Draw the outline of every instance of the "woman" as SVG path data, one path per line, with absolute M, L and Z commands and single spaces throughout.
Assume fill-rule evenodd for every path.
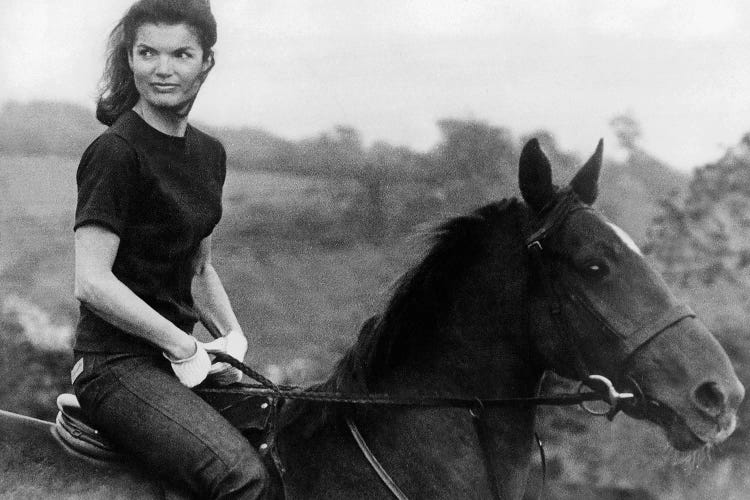
M 199 498 L 259 498 L 266 494 L 266 473 L 257 454 L 239 432 L 190 389 L 208 378 L 221 385 L 238 381 L 243 374 L 225 363 L 212 366 L 208 353 L 222 351 L 242 361 L 248 345 L 211 260 L 211 234 L 221 215 L 221 192 L 225 176 L 225 151 L 219 142 L 188 124 L 187 117 L 199 90 L 213 66 L 216 25 L 207 0 L 141 0 L 131 7 L 110 35 L 110 50 L 96 117 L 110 127 L 86 149 L 77 171 L 78 199 L 75 221 L 75 293 L 81 304 L 74 349 L 76 362 L 72 374 L 75 392 L 84 411 L 105 434 L 151 470 L 187 485 Z M 219 340 L 204 345 L 190 335 L 198 320 Z

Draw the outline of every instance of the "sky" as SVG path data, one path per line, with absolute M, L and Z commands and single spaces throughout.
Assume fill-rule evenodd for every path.
M 552 132 L 562 147 L 588 156 L 601 136 L 605 138 L 605 154 L 618 155 L 618 148 L 608 123 L 615 115 L 628 113 L 641 123 L 644 148 L 672 166 L 685 170 L 713 161 L 750 130 L 750 53 L 750 3 L 745 1 L 643 0 L 534 0 L 212 0 L 212 7 L 218 22 L 217 64 L 202 90 L 190 118 L 209 124 L 259 127 L 291 140 L 315 136 L 340 124 L 357 127 L 367 143 L 380 139 L 424 151 L 435 145 L 440 137 L 436 122 L 443 118 L 477 119 L 508 128 L 518 136 L 543 128 Z M 0 100 L 59 99 L 93 107 L 103 63 L 106 37 L 132 0 L 0 0 Z

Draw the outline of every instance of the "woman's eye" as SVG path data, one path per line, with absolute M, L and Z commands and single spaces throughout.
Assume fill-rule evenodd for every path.
M 178 54 L 178 58 L 183 59 L 188 59 L 192 57 L 192 55 L 186 52 L 182 52 Z
M 586 277 L 591 279 L 598 280 L 602 279 L 609 274 L 609 268 L 607 264 L 602 261 L 597 260 L 589 262 L 582 268 L 582 272 Z
M 140 50 L 139 50 L 138 54 L 143 57 L 149 57 L 153 55 L 153 52 L 150 50 L 146 49 L 142 49 Z

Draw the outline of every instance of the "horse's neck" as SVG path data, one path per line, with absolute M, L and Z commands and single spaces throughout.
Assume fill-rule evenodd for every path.
M 416 321 L 398 324 L 392 338 L 401 339 L 393 347 L 399 354 L 390 365 L 368 381 L 371 392 L 405 396 L 434 395 L 485 399 L 533 396 L 541 373 L 528 332 L 529 323 L 527 293 L 528 267 L 516 221 L 508 217 L 484 242 L 484 257 L 462 269 L 460 275 L 441 283 L 426 283 L 447 292 L 434 294 L 412 289 L 416 295 L 413 302 L 423 309 L 429 307 L 431 314 Z M 459 496 L 489 497 L 493 481 L 504 499 L 519 497 L 525 483 L 533 439 L 534 411 L 528 408 L 487 409 L 482 416 L 479 432 L 470 413 L 464 409 L 366 409 L 358 413 L 364 435 L 390 459 L 389 471 L 409 471 L 408 479 L 413 487 L 416 481 L 426 497 L 442 497 L 448 490 Z M 437 302 L 425 304 L 420 300 L 440 297 Z
M 405 395 L 429 394 L 486 399 L 533 396 L 541 371 L 532 360 L 527 338 L 523 288 L 525 282 L 516 278 L 508 281 L 509 292 L 500 304 L 492 301 L 487 294 L 466 294 L 467 299 L 462 303 L 451 304 L 449 310 L 462 312 L 451 314 L 435 334 L 434 342 L 422 346 L 423 351 L 412 355 L 413 362 L 399 366 L 376 381 L 374 392 Z M 389 442 L 411 436 L 431 436 L 428 442 L 411 441 L 400 446 L 409 448 L 409 453 L 403 455 L 404 467 L 415 460 L 433 458 L 435 468 L 448 467 L 436 476 L 448 474 L 457 485 L 464 481 L 469 488 L 477 488 L 477 476 L 488 488 L 490 479 L 482 472 L 491 467 L 487 473 L 498 487 L 502 498 L 517 498 L 524 489 L 533 441 L 534 410 L 527 408 L 486 409 L 482 416 L 480 436 L 469 411 L 452 409 L 431 410 L 417 409 L 400 412 L 378 411 L 368 420 L 366 433 L 374 436 L 378 442 Z M 420 487 L 429 488 L 432 477 Z M 485 450 L 491 459 L 485 460 Z
M 410 409 L 395 411 L 391 409 L 378 409 L 366 412 L 363 431 L 371 445 L 377 446 L 388 443 L 381 453 L 389 457 L 388 471 L 408 471 L 408 477 L 397 478 L 425 493 L 425 497 L 442 497 L 448 490 L 460 496 L 471 491 L 481 498 L 491 498 L 493 482 L 501 498 L 520 498 L 525 488 L 533 443 L 534 408 L 517 407 L 513 408 L 487 408 L 481 414 L 479 423 L 467 409 Z M 513 373 L 508 369 L 498 391 L 492 395 L 479 386 L 470 392 L 455 381 L 457 374 L 449 372 L 434 373 L 428 377 L 416 370 L 401 369 L 384 378 L 377 392 L 381 390 L 390 394 L 438 394 L 465 397 L 501 398 L 533 395 L 537 378 L 519 369 Z M 518 365 L 518 360 L 506 355 L 500 362 L 509 368 Z M 488 378 L 485 385 L 493 385 L 498 381 Z

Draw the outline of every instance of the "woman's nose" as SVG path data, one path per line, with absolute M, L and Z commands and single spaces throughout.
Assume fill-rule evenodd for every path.
M 156 68 L 156 75 L 160 77 L 169 77 L 172 73 L 172 67 L 170 58 L 167 56 L 160 56 L 158 60 Z

